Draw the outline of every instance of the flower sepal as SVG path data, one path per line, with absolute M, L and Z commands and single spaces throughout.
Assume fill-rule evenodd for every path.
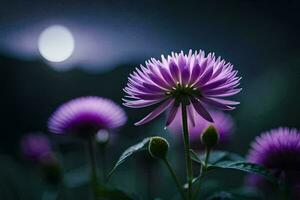
M 148 147 L 148 151 L 150 155 L 154 158 L 159 159 L 165 159 L 169 148 L 169 144 L 167 140 L 161 137 L 157 136 L 153 137 L 151 137 Z

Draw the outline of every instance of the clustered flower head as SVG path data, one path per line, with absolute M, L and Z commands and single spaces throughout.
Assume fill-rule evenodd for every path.
M 27 158 L 33 161 L 40 162 L 42 162 L 52 158 L 52 148 L 49 139 L 45 136 L 41 134 L 29 134 L 25 136 L 24 136 L 21 141 L 21 150 L 23 155 Z
M 74 99 L 64 104 L 57 109 L 50 118 L 48 122 L 48 126 L 50 131 L 51 132 L 59 134 L 71 133 L 83 137 L 96 134 L 100 130 L 104 129 L 107 130 L 117 128 L 125 124 L 127 118 L 125 113 L 121 107 L 120 107 L 111 100 L 100 97 L 89 96 L 87 97 L 82 97 Z
M 232 133 L 233 133 L 234 129 L 234 122 L 231 116 L 221 111 L 210 111 L 210 113 L 214 121 L 213 123 L 209 122 L 204 119 L 199 115 L 195 115 L 194 117 L 195 121 L 195 126 L 192 125 L 192 123 L 188 123 L 189 135 L 191 142 L 196 144 L 197 146 L 200 142 L 200 136 L 206 128 L 210 125 L 214 125 L 218 132 L 220 137 L 220 141 L 219 142 L 224 144 L 225 143 L 229 141 Z M 168 126 L 168 130 L 173 133 L 178 135 L 181 134 L 182 130 L 182 118 L 180 113 L 177 113 L 177 114 L 172 123 Z
M 128 94 L 124 100 L 124 105 L 128 107 L 137 108 L 150 106 L 156 104 L 161 104 L 144 118 L 135 124 L 142 125 L 154 119 L 167 109 L 170 108 L 170 112 L 167 119 L 167 126 L 171 123 L 175 117 L 180 105 L 187 106 L 187 113 L 193 124 L 195 124 L 194 115 L 194 111 L 208 121 L 213 122 L 213 119 L 204 104 L 224 110 L 233 110 L 239 102 L 223 99 L 238 93 L 242 90 L 238 87 L 241 78 L 237 76 L 237 70 L 233 70 L 233 65 L 227 62 L 220 57 L 216 58 L 213 52 L 205 55 L 204 51 L 194 52 L 190 50 L 188 55 L 182 53 L 173 53 L 166 58 L 162 55 L 161 60 L 152 59 L 147 61 L 145 66 L 142 65 L 133 72 L 130 76 L 127 85 L 123 90 Z
M 293 184 L 296 182 L 300 185 L 300 133 L 297 129 L 283 128 L 277 128 L 264 133 L 260 136 L 259 135 L 251 145 L 251 149 L 248 155 L 248 161 L 250 162 L 259 164 L 264 166 L 271 170 L 274 174 L 277 177 Z M 250 183 L 255 184 L 261 183 L 261 178 L 253 175 L 250 179 Z

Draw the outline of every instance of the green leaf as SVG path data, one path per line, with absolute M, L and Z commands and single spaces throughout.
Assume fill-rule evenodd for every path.
M 145 138 L 140 142 L 130 147 L 124 151 L 113 168 L 110 172 L 108 176 L 109 179 L 111 176 L 117 168 L 119 166 L 124 162 L 132 155 L 137 152 L 148 149 L 147 148 L 147 146 L 150 140 L 150 137 L 146 137 L 148 138 Z
M 230 160 L 233 161 L 244 161 L 245 159 L 241 156 L 237 154 L 231 152 L 223 151 L 215 150 L 217 151 L 211 151 L 209 156 L 209 160 L 208 163 L 214 164 L 224 159 Z M 192 150 L 190 150 L 190 155 L 192 160 L 200 164 L 203 164 L 203 160 L 205 160 L 205 154 L 206 153 L 202 152 L 200 154 L 195 152 Z
M 124 192 L 118 189 L 112 188 L 108 188 L 104 186 L 99 186 L 97 190 L 97 196 L 102 199 L 113 200 L 121 200 L 119 199 L 126 200 L 132 200 L 132 198 L 130 197 Z
M 276 179 L 275 178 L 269 170 L 262 166 L 256 164 L 243 161 L 223 161 L 215 164 L 209 165 L 208 166 L 208 170 L 217 169 L 219 168 L 224 169 L 229 169 L 243 171 L 245 172 L 257 174 L 263 176 L 273 183 L 276 183 Z
M 198 155 L 196 152 L 191 149 L 190 150 L 190 158 L 194 161 L 200 164 L 200 165 L 204 165 L 204 161 L 202 161 L 202 160 Z
M 223 159 L 227 156 L 229 152 L 223 151 L 211 151 L 209 157 L 208 163 L 215 163 Z M 204 160 L 205 158 L 205 153 L 201 153 L 200 156 L 199 156 L 201 160 Z

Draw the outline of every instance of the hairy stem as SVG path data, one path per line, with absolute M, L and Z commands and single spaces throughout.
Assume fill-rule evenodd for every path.
M 94 140 L 92 136 L 88 138 L 88 151 L 90 160 L 91 172 L 91 183 L 93 194 L 94 200 L 97 200 L 97 193 L 98 181 L 97 172 L 96 155 L 95 151 Z
M 193 177 L 192 168 L 192 164 L 191 159 L 189 155 L 190 148 L 189 135 L 188 129 L 187 114 L 187 109 L 185 104 L 182 104 L 182 124 L 183 132 L 184 146 L 184 150 L 186 165 L 186 170 L 188 186 L 187 196 L 188 198 L 186 199 L 191 200 L 192 198 L 192 183 Z

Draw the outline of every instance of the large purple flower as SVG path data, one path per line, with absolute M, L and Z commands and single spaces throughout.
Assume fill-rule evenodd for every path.
M 204 51 L 201 51 L 193 53 L 190 49 L 188 56 L 182 52 L 178 54 L 174 53 L 166 58 L 163 55 L 161 61 L 153 59 L 146 61 L 146 66 L 141 66 L 134 71 L 130 76 L 127 85 L 123 90 L 128 94 L 124 100 L 124 106 L 135 108 L 145 107 L 156 104 L 161 104 L 143 119 L 136 123 L 136 125 L 141 125 L 150 121 L 159 115 L 167 109 L 171 108 L 167 121 L 167 125 L 171 123 L 176 115 L 179 106 L 183 104 L 187 106 L 188 115 L 194 125 L 194 119 L 192 114 L 194 110 L 201 116 L 208 121 L 212 122 L 213 120 L 206 108 L 204 104 L 207 104 L 223 110 L 232 110 L 239 102 L 222 99 L 236 94 L 242 90 L 238 87 L 240 79 L 237 75 L 237 71 L 233 69 L 233 65 L 227 63 L 219 57 L 215 57 L 214 53 L 209 53 L 206 57 Z
M 58 108 L 50 118 L 48 124 L 49 130 L 54 133 L 60 134 L 67 133 L 72 133 L 81 136 L 86 136 L 92 134 L 96 134 L 98 130 L 105 129 L 113 129 L 121 126 L 125 124 L 127 118 L 124 111 L 116 104 L 112 101 L 108 99 L 97 97 L 89 96 L 91 97 L 82 97 L 74 99 L 64 104 Z
M 256 138 L 254 142 L 251 144 L 251 148 L 248 155 L 248 161 L 262 165 L 266 167 L 272 171 L 276 177 L 277 177 L 292 184 L 300 184 L 300 133 L 297 129 L 281 128 L 276 129 L 264 133 L 260 136 Z M 249 183 L 257 185 L 262 182 L 261 177 L 253 176 L 248 179 Z
M 24 156 L 29 159 L 35 161 L 40 162 L 49 158 L 52 157 L 52 148 L 49 140 L 45 135 L 39 134 L 29 134 L 25 136 L 24 136 L 21 141 L 21 150 Z
M 194 116 L 195 122 L 196 122 L 194 127 L 191 123 L 188 124 L 189 134 L 190 139 L 192 143 L 194 143 L 198 146 L 200 142 L 200 136 L 203 131 L 210 125 L 213 124 L 216 128 L 220 136 L 220 143 L 225 143 L 229 140 L 232 133 L 234 129 L 234 122 L 231 116 L 220 111 L 210 111 L 210 113 L 213 119 L 214 119 L 214 123 L 209 122 L 203 119 L 200 115 L 196 115 Z M 181 134 L 182 132 L 182 119 L 181 114 L 178 113 L 171 124 L 167 128 L 173 133 L 177 134 Z

